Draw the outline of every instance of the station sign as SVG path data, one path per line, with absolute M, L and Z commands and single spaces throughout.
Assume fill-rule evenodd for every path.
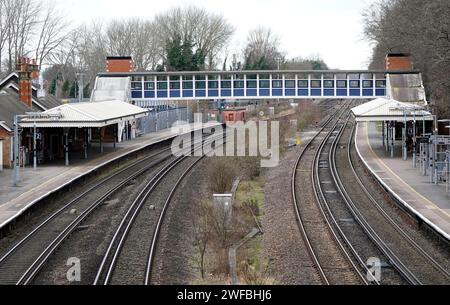
M 437 140 L 437 144 L 440 145 L 450 145 L 450 137 L 446 136 L 447 137 L 439 137 L 438 135 Z
M 423 143 L 428 144 L 430 140 L 430 138 L 428 137 L 417 137 L 416 139 L 416 143 Z

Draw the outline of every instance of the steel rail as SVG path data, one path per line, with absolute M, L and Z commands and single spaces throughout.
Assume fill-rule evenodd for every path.
M 179 186 L 184 179 L 192 170 L 204 157 L 200 158 L 191 165 L 189 167 L 180 177 L 172 189 L 164 204 L 164 206 L 159 218 L 152 240 L 151 246 L 148 257 L 147 262 L 145 280 L 145 286 L 150 285 L 152 272 L 152 267 L 154 262 L 157 245 L 159 239 L 160 233 L 165 216 L 170 203 L 173 197 Z
M 343 183 L 337 170 L 336 161 L 336 146 L 343 134 L 342 132 L 333 145 L 332 151 L 329 155 L 329 159 L 332 171 L 333 179 L 338 190 L 352 215 L 366 234 L 378 248 L 389 260 L 396 269 L 408 283 L 415 285 L 422 285 L 420 281 L 406 266 L 395 254 L 370 225 L 358 209 L 348 193 Z M 349 119 L 348 119 L 344 126 L 348 124 Z
M 142 190 L 128 210 L 121 223 L 117 229 L 105 253 L 101 264 L 98 270 L 93 285 L 109 285 L 122 250 L 127 237 L 140 211 L 148 199 L 150 195 L 168 173 L 179 164 L 187 158 L 185 155 L 176 159 L 161 170 L 157 174 Z M 207 139 L 198 149 L 197 144 L 199 143 L 194 143 L 191 148 L 195 151 L 202 149 L 205 145 L 224 137 L 222 136 Z M 164 207 L 163 211 L 160 215 L 157 229 L 159 230 L 168 205 L 170 201 L 169 197 Z M 188 171 L 183 174 L 182 177 L 186 176 L 187 174 L 204 156 L 200 157 L 194 164 L 194 166 L 190 166 Z M 181 178 L 171 192 L 170 199 L 181 181 Z
M 321 134 L 322 134 L 330 123 L 335 119 L 335 115 L 339 114 L 340 108 L 332 115 L 330 115 L 328 119 L 318 133 L 306 144 L 296 161 L 292 175 L 291 186 L 293 203 L 300 231 L 308 252 L 322 281 L 326 285 L 331 285 L 320 263 L 317 255 L 311 242 L 303 222 L 303 219 L 298 204 L 298 200 L 296 192 L 297 170 L 306 151 L 317 138 Z M 352 263 L 353 266 L 356 267 L 351 260 L 340 242 L 336 237 L 334 232 L 326 217 L 325 218 L 328 229 L 334 237 L 340 249 L 344 254 Z M 314 181 L 314 174 L 312 174 L 312 186 L 318 205 L 320 206 L 319 198 L 317 196 L 317 192 Z M 328 135 L 332 135 L 331 134 L 337 125 L 341 116 L 345 113 L 346 106 L 342 112 L 341 112 Z M 312 164 L 312 171 L 314 171 L 315 161 L 318 155 L 316 150 Z M 322 143 L 322 144 L 326 142 L 326 137 Z M 355 270 L 360 274 L 357 268 Z
M 330 138 L 332 133 L 336 133 L 336 129 L 338 132 L 338 135 L 333 140 L 331 148 L 327 155 L 331 156 L 333 153 L 333 149 L 336 143 L 338 143 L 340 138 L 344 132 L 346 124 L 344 124 L 337 130 L 337 125 L 334 130 L 325 141 L 323 145 L 317 155 L 317 159 L 315 181 L 319 196 L 318 200 L 322 202 L 328 214 L 331 219 L 331 224 L 334 224 L 338 234 L 352 253 L 352 255 L 356 260 L 362 269 L 366 272 L 367 276 L 365 277 L 359 270 L 349 256 L 347 258 L 352 265 L 354 269 L 358 271 L 359 276 L 366 285 L 370 284 L 374 284 L 379 285 L 381 284 L 373 275 L 369 270 L 366 264 L 361 257 L 339 225 L 331 210 L 329 203 L 326 198 L 324 190 L 320 181 L 319 173 L 318 169 L 319 163 L 319 156 L 323 153 L 323 149 L 326 143 Z M 326 214 L 321 205 L 322 212 L 325 218 Z M 331 173 L 333 176 L 332 165 L 331 167 Z M 337 235 L 335 235 L 335 239 L 339 239 Z M 343 243 L 341 247 L 345 247 Z M 349 118 L 348 115 L 347 122 Z M 331 166 L 331 159 L 330 164 Z
M 54 252 L 80 224 L 108 198 L 129 182 L 138 177 L 159 164 L 171 158 L 172 154 L 168 154 L 155 162 L 151 163 L 128 177 L 108 190 L 105 194 L 98 198 L 92 203 L 66 227 L 60 233 L 39 255 L 20 278 L 16 284 L 17 285 L 28 285 L 35 277 Z M 59 210 L 51 216 L 42 224 L 31 233 L 14 248 L 14 253 L 23 244 L 33 238 L 36 233 L 52 220 L 56 219 L 59 216 L 76 202 L 84 197 L 93 190 L 128 170 L 134 167 L 146 162 L 171 150 L 171 148 L 167 148 L 157 153 L 151 155 L 130 165 L 102 181 L 79 196 L 64 207 Z M 7 255 L 9 256 L 13 253 L 12 250 Z
M 350 137 L 348 146 L 347 155 L 348 160 L 353 174 L 359 185 L 374 206 L 380 213 L 397 232 L 415 249 L 438 271 L 448 279 L 450 279 L 450 274 L 448 270 L 442 266 L 425 250 L 406 233 L 393 219 L 385 210 L 374 198 L 367 188 L 363 183 L 357 173 L 355 168 L 353 159 L 351 155 L 351 148 L 354 142 L 353 141 L 355 137 L 356 127 L 353 123 L 352 133 Z
M 133 163 L 114 173 L 88 189 L 66 204 L 48 217 L 16 244 L 5 254 L 0 259 L 0 265 L 4 264 L 11 257 L 19 252 L 19 250 L 26 246 L 26 243 L 32 240 L 37 233 L 41 233 L 51 221 L 55 220 L 70 208 L 74 207 L 82 199 L 98 188 L 132 168 L 144 163 L 170 150 L 171 149 L 164 149 L 164 150 L 146 157 L 143 159 Z M 116 191 L 131 180 L 139 176 L 150 168 L 154 166 L 154 164 L 150 164 L 136 172 L 131 176 L 112 187 L 108 193 L 100 197 L 99 200 L 104 200 L 112 193 Z

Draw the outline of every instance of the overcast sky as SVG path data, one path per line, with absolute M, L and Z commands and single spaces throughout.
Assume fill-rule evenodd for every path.
M 151 18 L 155 15 L 175 6 L 183 6 L 194 5 L 203 7 L 209 11 L 224 15 L 236 28 L 235 37 L 229 48 L 231 52 L 242 49 L 249 30 L 261 25 L 271 27 L 281 38 L 281 49 L 286 53 L 288 58 L 300 56 L 304 57 L 316 54 L 320 55 L 332 68 L 341 69 L 363 69 L 367 67 L 371 52 L 370 46 L 363 38 L 363 27 L 361 14 L 367 6 L 376 0 L 58 0 L 69 18 L 77 22 L 89 22 L 93 20 L 127 17 L 138 17 Z

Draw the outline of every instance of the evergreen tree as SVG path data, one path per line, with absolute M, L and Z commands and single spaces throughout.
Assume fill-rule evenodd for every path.
M 51 83 L 48 92 L 49 90 L 49 94 L 56 95 L 56 89 L 57 83 L 57 79 L 55 79 L 57 78 L 53 79 Z
M 69 80 L 65 80 L 62 87 L 62 94 L 64 98 L 67 98 L 69 94 L 70 87 L 70 83 Z
M 167 71 L 198 71 L 203 69 L 206 60 L 206 56 L 202 50 L 198 49 L 194 51 L 194 44 L 188 41 L 183 41 L 179 36 L 174 39 L 168 41 L 166 47 L 167 61 L 165 64 Z
M 70 85 L 69 98 L 77 98 L 78 87 L 77 82 L 73 82 L 71 86 Z
M 84 98 L 90 98 L 91 92 L 90 85 L 89 83 L 84 87 L 83 92 Z

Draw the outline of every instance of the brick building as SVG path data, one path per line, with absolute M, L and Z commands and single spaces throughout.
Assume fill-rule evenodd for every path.
M 0 170 L 12 167 L 13 151 L 14 116 L 24 114 L 28 112 L 41 112 L 61 105 L 61 101 L 51 95 L 47 95 L 44 97 L 38 97 L 38 88 L 33 83 L 25 88 L 29 91 L 31 99 L 31 106 L 21 100 L 20 95 L 19 77 L 17 72 L 13 72 L 0 81 L 0 154 L 1 158 L 0 163 Z

